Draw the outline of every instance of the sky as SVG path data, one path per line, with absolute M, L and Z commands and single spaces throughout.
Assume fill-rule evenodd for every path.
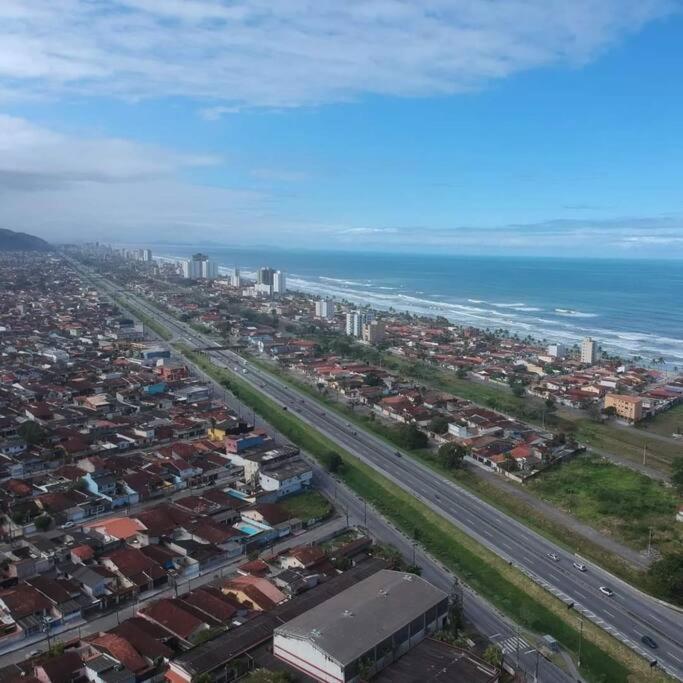
M 53 242 L 97 240 L 140 244 L 185 243 L 417 252 L 683 259 L 683 0 L 243 0 L 1 0 L 0 5 L 0 227 L 30 232 Z

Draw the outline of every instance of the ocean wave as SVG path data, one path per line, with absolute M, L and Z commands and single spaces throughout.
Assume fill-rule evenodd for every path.
M 375 285 L 349 279 L 322 277 L 315 279 L 311 278 L 290 276 L 287 281 L 291 289 L 345 301 L 358 306 L 368 305 L 379 310 L 389 310 L 406 311 L 420 315 L 440 315 L 457 324 L 471 325 L 481 328 L 503 328 L 523 336 L 530 335 L 536 338 L 562 342 L 573 345 L 589 335 L 598 340 L 604 349 L 625 355 L 665 356 L 675 363 L 683 361 L 683 340 L 668 337 L 595 326 L 589 322 L 599 315 L 569 308 L 548 308 L 555 316 L 532 315 L 541 310 L 521 302 L 508 303 L 494 302 L 474 298 L 458 301 L 446 294 L 431 293 L 427 295 L 421 290 L 415 290 L 411 293 L 399 292 L 386 286 Z
M 579 318 L 593 318 L 598 317 L 598 314 L 593 313 L 589 313 L 578 311 L 571 309 L 555 308 L 554 311 L 557 314 L 563 316 Z

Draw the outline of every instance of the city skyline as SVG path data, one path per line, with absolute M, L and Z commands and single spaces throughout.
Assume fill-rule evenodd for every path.
M 509 2 L 504 9 L 479 2 L 373 2 L 339 8 L 323 2 L 311 10 L 292 0 L 267 13 L 258 1 L 162 3 L 129 0 L 98 5 L 72 0 L 57 11 L 38 2 L 8 2 L 0 10 L 0 225 L 57 242 L 83 240 L 214 243 L 370 251 L 678 258 L 683 257 L 683 208 L 680 201 L 681 92 L 677 66 L 683 58 L 681 3 L 667 0 L 643 2 Z

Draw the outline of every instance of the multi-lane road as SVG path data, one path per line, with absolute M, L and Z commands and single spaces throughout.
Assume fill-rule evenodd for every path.
M 239 372 L 242 379 L 295 414 L 302 420 L 406 490 L 463 531 L 520 570 L 567 604 L 573 603 L 577 613 L 597 624 L 646 659 L 657 661 L 658 666 L 674 677 L 683 680 L 683 613 L 657 601 L 635 589 L 588 561 L 579 559 L 569 551 L 535 532 L 412 458 L 400 454 L 382 440 L 347 422 L 343 417 L 230 351 L 218 350 L 206 352 L 214 363 Z M 214 347 L 213 341 L 144 300 L 100 277 L 99 284 L 105 289 L 128 298 L 131 305 L 155 319 L 191 348 Z M 652 650 L 641 641 L 646 636 L 655 641 L 657 648 Z M 610 588 L 612 595 L 603 594 L 601 587 Z M 587 571 L 579 571 L 575 564 L 584 564 Z

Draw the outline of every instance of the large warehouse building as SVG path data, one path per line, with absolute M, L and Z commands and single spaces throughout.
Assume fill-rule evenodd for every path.
M 388 570 L 382 570 L 275 629 L 272 649 L 276 656 L 315 679 L 324 683 L 353 683 L 381 670 L 421 641 L 429 634 L 441 629 L 448 614 L 448 595 L 419 576 Z

